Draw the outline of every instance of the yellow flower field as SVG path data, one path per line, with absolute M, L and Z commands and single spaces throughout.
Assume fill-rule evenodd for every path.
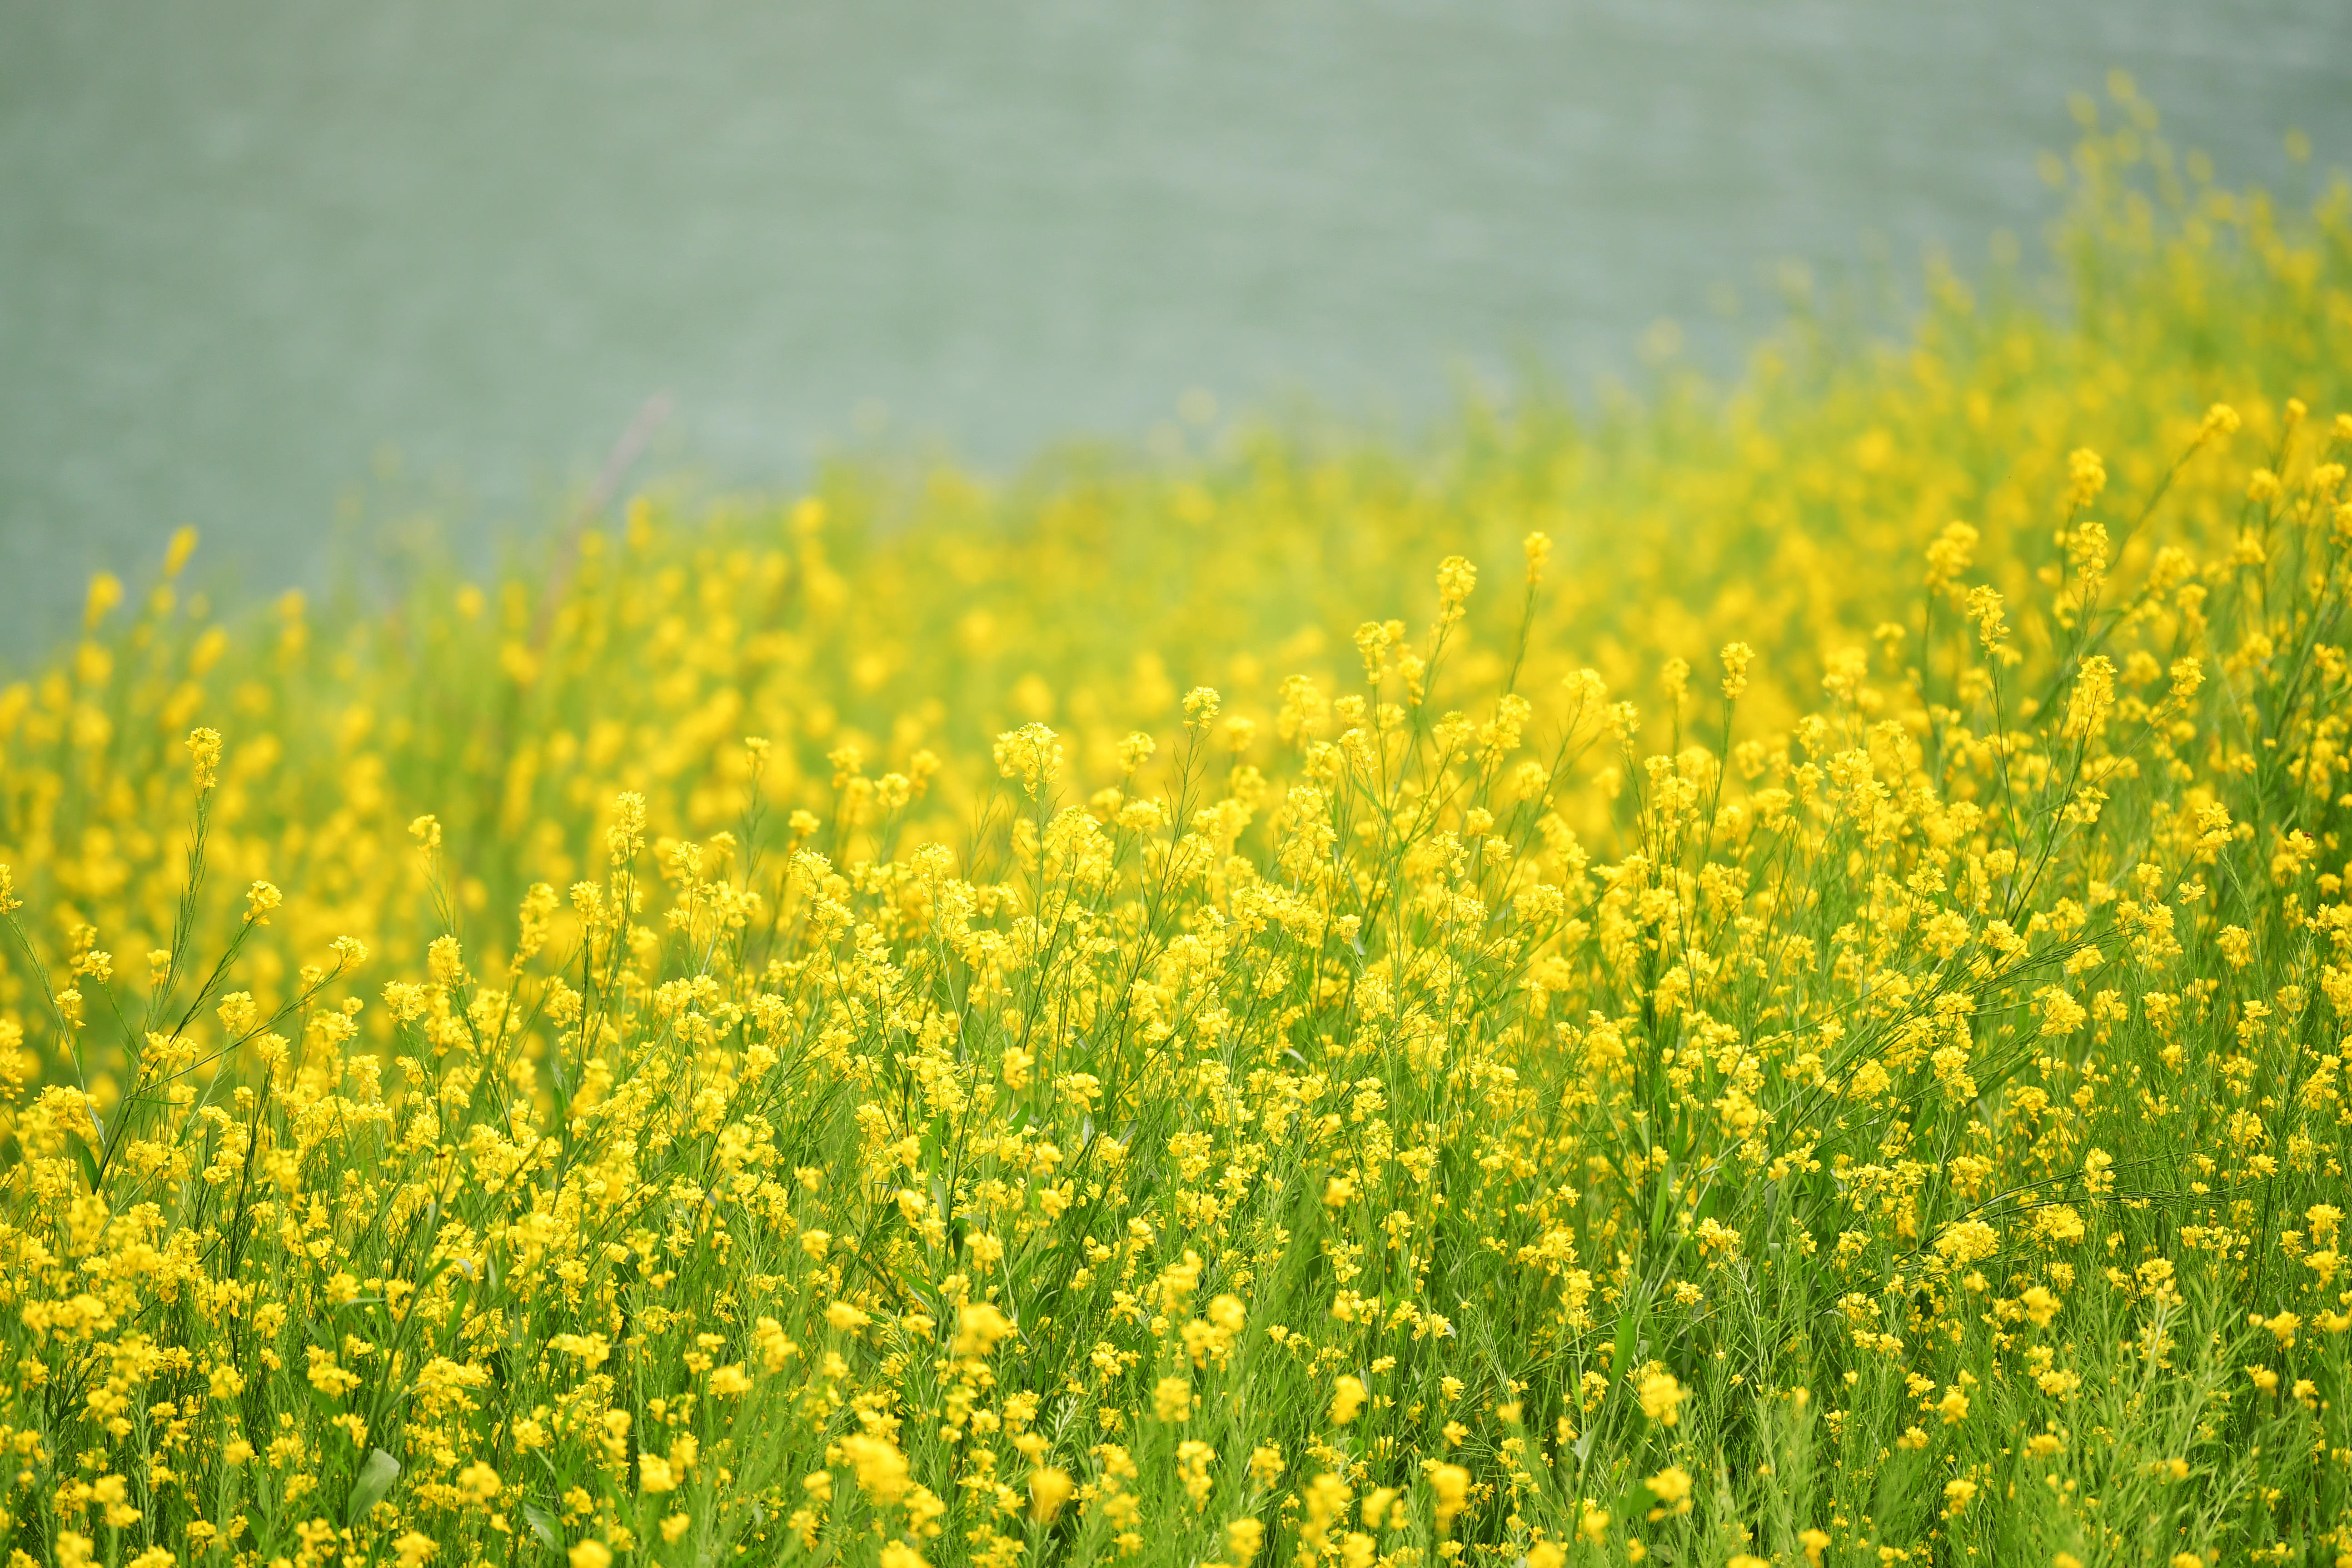
M 1887 345 L 1801 311 L 1727 393 L 1669 376 L 1638 402 L 1473 407 L 1422 445 L 1261 428 L 1193 458 L 1072 453 L 1011 482 L 845 464 L 800 499 L 645 497 L 483 585 L 428 574 L 392 596 L 207 618 L 180 537 L 151 582 L 94 584 L 81 644 L 1 692 L 0 1549 L 13 1564 L 2049 1564 L 2352 1562 L 2352 1285 L 2344 1037 L 2352 1027 L 2352 190 L 2294 206 L 2216 186 L 2129 91 L 2080 147 L 2050 273 L 1930 274 L 1916 329 Z

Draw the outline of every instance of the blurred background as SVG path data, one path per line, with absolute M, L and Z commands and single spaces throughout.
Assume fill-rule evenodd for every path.
M 174 526 L 200 528 L 206 570 L 233 594 L 318 580 L 340 537 L 362 549 L 384 496 L 431 506 L 467 549 L 558 516 L 652 394 L 676 397 L 646 462 L 720 483 L 790 484 L 842 447 L 940 450 L 999 471 L 1064 438 L 1164 439 L 1239 407 L 1301 405 L 1408 426 L 1533 364 L 1580 394 L 1672 354 L 1725 374 L 1803 273 L 1862 299 L 1897 297 L 1932 245 L 1973 277 L 2003 230 L 2031 254 L 2052 205 L 2035 156 L 2071 143 L 2068 96 L 2131 71 L 2176 145 L 2299 201 L 2352 151 L 2352 4 L 2311 0 L 1171 0 L 604 1 L 336 4 L 322 0 L 0 0 L 0 656 L 22 655 L 69 632 L 89 570 L 148 571 Z

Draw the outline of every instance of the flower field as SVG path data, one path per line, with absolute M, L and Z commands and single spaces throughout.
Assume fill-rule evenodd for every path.
M 2352 191 L 2295 205 L 2217 186 L 2128 90 L 2078 149 L 2046 271 L 1929 272 L 1917 321 L 1890 344 L 1801 309 L 1727 392 L 1668 374 L 1639 399 L 1472 406 L 1423 443 L 1252 427 L 1194 457 L 1071 453 L 1006 483 L 845 462 L 797 499 L 645 496 L 483 584 L 426 571 L 384 601 L 282 602 L 220 620 L 187 587 L 190 536 L 145 581 L 94 583 L 80 643 L 0 693 L 0 1555 L 29 1564 L 1173 1564 L 1176 1568 L 2303 1563 L 2352 1561 L 2352 1121 L 2344 1083 L 2352 964 Z

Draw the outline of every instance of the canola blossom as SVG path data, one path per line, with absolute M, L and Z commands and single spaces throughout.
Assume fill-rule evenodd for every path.
M 2351 1027 L 2352 192 L 2289 217 L 2173 154 L 2131 93 L 2077 152 L 2061 309 L 2008 273 L 1977 293 L 1944 271 L 1899 349 L 1800 319 L 1726 395 L 1679 384 L 1587 421 L 1543 402 L 1472 411 L 1425 451 L 1262 431 L 1199 459 L 1068 458 L 1013 487 L 845 465 L 793 502 L 638 500 L 488 589 L 429 575 L 389 607 L 307 605 L 215 624 L 182 584 L 191 537 L 139 597 L 100 577 L 78 647 L 0 695 L 0 1552 L 13 1564 L 835 1564 L 1516 1565 L 2329 1561 L 2352 1551 L 2345 1037 Z

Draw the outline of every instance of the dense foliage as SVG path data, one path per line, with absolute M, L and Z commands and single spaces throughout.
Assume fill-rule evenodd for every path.
M 2057 302 L 2004 273 L 1977 294 L 1943 271 L 1909 340 L 1871 348 L 1801 317 L 1726 397 L 1678 383 L 1587 420 L 1541 398 L 1472 411 L 1423 449 L 1257 430 L 1192 459 L 1070 456 L 1009 487 L 845 465 L 797 501 L 631 502 L 623 530 L 571 534 L 489 589 L 436 577 L 398 603 L 208 622 L 179 585 L 189 538 L 134 606 L 101 578 L 80 647 L 0 697 L 0 854 L 10 953 L 0 992 L 0 1546 L 34 1563 L 694 1563 L 1315 1564 L 2307 1562 L 2352 1552 L 2352 1269 L 2345 1259 L 2352 553 L 2352 194 L 2290 220 L 2175 158 L 2131 95 L 2079 151 Z

